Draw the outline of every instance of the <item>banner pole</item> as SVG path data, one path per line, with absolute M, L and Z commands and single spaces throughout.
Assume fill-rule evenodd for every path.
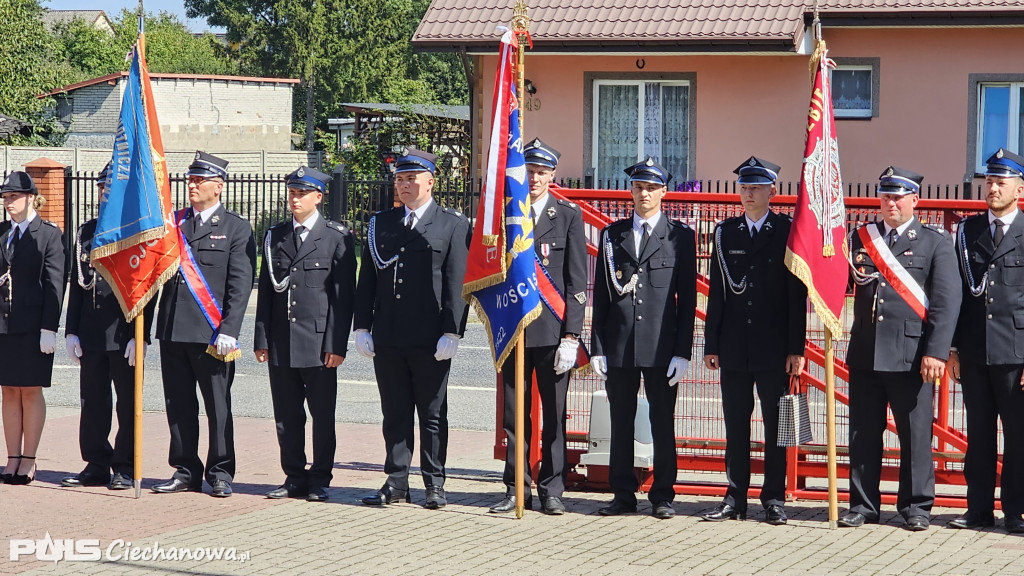
M 826 327 L 825 332 L 825 363 L 827 438 L 827 460 L 829 511 L 828 516 L 830 529 L 837 529 L 838 525 L 837 459 L 836 439 L 835 404 L 835 384 L 833 338 L 831 331 Z
M 521 332 L 516 343 L 515 390 L 516 412 L 515 425 L 516 447 L 516 469 L 515 486 L 516 502 L 515 513 L 517 520 L 524 516 L 525 500 L 524 472 L 527 465 L 524 441 L 525 419 L 525 335 Z M 528 37 L 529 21 L 524 0 L 517 0 L 511 24 L 518 40 L 517 56 L 516 98 L 522 103 L 525 84 L 525 49 L 524 42 Z M 524 109 L 520 106 L 518 115 L 521 138 L 525 138 Z M 535 442 L 540 440 L 535 438 Z
M 135 368 L 134 373 L 135 377 L 134 396 L 134 442 L 133 475 L 136 500 L 141 497 L 142 467 L 142 415 L 144 368 L 144 349 L 145 345 L 144 334 L 144 310 L 140 312 L 134 321 L 135 329 Z

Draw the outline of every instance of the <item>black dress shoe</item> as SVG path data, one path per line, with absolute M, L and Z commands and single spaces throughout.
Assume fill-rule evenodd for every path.
M 232 488 L 229 481 L 224 480 L 216 480 L 213 484 L 212 496 L 222 498 L 230 497 L 232 494 Z
M 608 505 L 599 509 L 598 513 L 603 516 L 616 516 L 628 513 L 635 513 L 637 510 L 637 506 L 635 502 L 631 504 L 616 498 L 611 501 Z
M 854 528 L 862 526 L 867 523 L 877 523 L 878 519 L 871 519 L 860 513 L 849 511 L 838 520 L 838 525 L 842 527 L 852 527 Z
M 675 511 L 670 502 L 664 501 L 653 503 L 652 516 L 659 519 L 669 519 L 675 516 Z
M 329 498 L 328 490 L 324 487 L 317 487 L 315 488 L 311 488 L 306 498 L 307 501 L 312 502 L 326 502 Z
M 701 515 L 701 518 L 706 521 L 718 522 L 731 519 L 742 520 L 746 520 L 746 509 L 741 510 L 729 504 L 722 503 L 710 511 Z
M 765 510 L 766 523 L 773 525 L 786 525 L 788 520 L 782 505 L 773 504 L 766 507 Z
M 1004 517 L 1004 526 L 1007 532 L 1013 534 L 1020 534 L 1024 533 L 1024 519 L 1022 519 L 1021 514 L 1011 514 Z
M 189 491 L 196 492 L 201 492 L 202 490 L 201 484 L 193 486 L 177 478 L 173 478 L 168 481 L 163 483 L 154 485 L 151 490 L 156 493 L 176 493 Z
M 490 513 L 506 513 L 515 510 L 517 500 L 514 494 L 506 494 L 506 496 L 498 503 L 490 507 L 488 511 Z M 524 505 L 524 509 L 528 510 L 532 510 L 532 494 L 527 496 Z
M 563 515 L 566 509 L 564 504 L 559 497 L 552 496 L 549 496 L 541 498 L 542 506 L 541 510 L 544 514 L 553 515 Z
M 115 473 L 107 486 L 109 490 L 124 490 L 133 488 L 134 484 L 133 478 L 129 475 L 120 473 Z
M 922 515 L 916 515 L 906 518 L 904 528 L 909 531 L 926 531 L 929 526 L 929 518 Z
M 110 474 L 97 472 L 92 470 L 87 469 L 76 475 L 61 479 L 61 485 L 65 487 L 90 487 L 107 485 L 111 479 Z
M 432 486 L 427 486 L 426 491 L 425 508 L 430 509 L 438 509 L 446 506 L 447 502 L 443 488 Z
M 398 489 L 386 484 L 372 496 L 364 497 L 360 500 L 365 504 L 370 505 L 387 505 L 403 499 L 406 503 L 412 503 L 412 498 L 407 489 Z
M 960 516 L 949 521 L 947 526 L 957 529 L 973 529 L 987 527 L 994 527 L 995 523 L 994 516 L 990 511 L 988 514 L 975 512 L 969 510 Z
M 293 484 L 286 483 L 273 490 L 266 493 L 266 497 L 270 499 L 299 498 L 303 498 L 307 496 L 309 492 L 301 487 Z

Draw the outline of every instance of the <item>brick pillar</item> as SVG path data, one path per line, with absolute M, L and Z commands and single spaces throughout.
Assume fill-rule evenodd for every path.
M 40 193 L 46 198 L 46 203 L 38 212 L 41 217 L 58 225 L 63 232 L 65 228 L 65 198 L 64 173 L 65 165 L 45 157 L 37 159 L 25 164 L 25 171 L 33 178 Z

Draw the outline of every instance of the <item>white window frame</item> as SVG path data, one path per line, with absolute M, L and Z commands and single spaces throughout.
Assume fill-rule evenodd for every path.
M 869 64 L 864 65 L 860 64 L 837 64 L 834 70 L 829 72 L 831 81 L 833 71 L 868 71 L 871 75 L 870 79 L 871 87 L 870 91 L 871 97 L 871 101 L 866 109 L 840 109 L 833 107 L 834 117 L 838 119 L 841 118 L 872 118 L 874 115 L 876 93 L 874 88 L 878 80 L 875 76 L 877 73 L 875 67 Z
M 977 89 L 977 106 L 975 112 L 977 116 L 977 125 L 978 129 L 975 141 L 976 154 L 975 163 L 975 172 L 982 175 L 986 170 L 985 160 L 994 152 L 981 149 L 985 133 L 984 117 L 985 101 L 985 87 L 1004 87 L 1009 88 L 1009 104 L 1006 140 L 1006 146 L 1008 150 L 1019 154 L 1021 150 L 1015 150 L 1020 139 L 1019 120 L 1021 112 L 1021 104 L 1020 93 L 1024 86 L 1024 81 L 1008 81 L 1004 82 L 996 81 L 978 82 Z
M 692 82 L 685 80 L 642 79 L 638 80 L 624 79 L 595 79 L 593 83 L 592 130 L 592 167 L 595 175 L 600 174 L 599 159 L 599 133 L 600 87 L 606 85 L 630 85 L 637 86 L 638 92 L 638 113 L 640 121 L 638 123 L 638 145 L 636 161 L 643 160 L 644 123 L 645 93 L 644 86 L 649 83 L 656 83 L 662 86 L 686 86 L 688 90 L 688 106 L 693 106 Z M 692 134 L 692 126 L 688 126 L 688 131 Z M 692 143 L 687 133 L 688 142 Z M 692 112 L 687 110 L 688 115 Z

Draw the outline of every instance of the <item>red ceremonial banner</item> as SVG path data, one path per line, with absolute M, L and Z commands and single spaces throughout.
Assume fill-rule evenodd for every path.
M 842 182 L 831 97 L 828 68 L 835 65 L 828 59 L 824 40 L 819 42 L 811 61 L 814 77 L 807 123 L 807 135 L 800 183 L 791 232 L 788 241 L 785 261 L 791 272 L 803 281 L 816 313 L 834 336 L 842 333 L 841 317 L 849 273 L 845 210 L 843 199 Z

